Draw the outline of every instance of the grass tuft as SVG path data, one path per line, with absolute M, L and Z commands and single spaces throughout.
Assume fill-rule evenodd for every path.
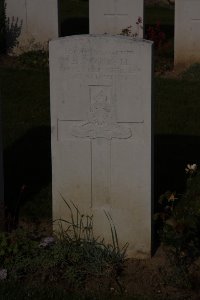
M 200 64 L 198 63 L 194 63 L 196 64 L 191 65 L 188 69 L 181 74 L 181 78 L 182 80 L 191 81 L 200 81 Z

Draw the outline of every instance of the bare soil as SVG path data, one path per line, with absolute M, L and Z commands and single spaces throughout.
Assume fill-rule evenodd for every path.
M 159 247 L 155 255 L 150 259 L 144 260 L 128 259 L 125 265 L 125 269 L 120 279 L 120 283 L 124 291 L 125 295 L 130 296 L 136 295 L 145 297 L 145 299 L 170 299 L 175 300 L 179 299 L 184 300 L 199 300 L 200 298 L 199 276 L 200 276 L 199 272 L 192 270 L 193 276 L 194 277 L 190 276 L 190 279 L 193 278 L 192 286 L 187 287 L 187 280 L 186 282 L 175 273 L 174 270 L 170 264 L 166 254 L 162 247 Z

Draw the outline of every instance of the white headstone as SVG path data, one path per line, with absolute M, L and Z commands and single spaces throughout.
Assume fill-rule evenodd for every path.
M 89 0 L 89 22 L 90 34 L 121 34 L 122 30 L 132 25 L 132 33 L 136 33 L 141 39 L 143 36 L 143 30 L 140 28 L 141 24 L 136 24 L 139 17 L 143 20 L 144 0 Z
M 48 49 L 48 41 L 55 38 L 59 37 L 59 29 L 58 0 L 6 0 L 6 14 L 9 19 L 10 23 L 16 24 L 16 28 L 21 33 L 17 39 L 18 45 L 14 47 L 12 52 L 16 54 L 20 54 L 22 52 L 31 50 L 44 48 Z M 15 36 L 16 29 L 14 33 Z
M 176 0 L 175 3 L 175 67 L 179 68 L 186 67 L 195 62 L 200 62 L 200 0 Z
M 50 42 L 50 84 L 51 106 L 52 146 L 53 220 L 61 218 L 67 219 L 67 208 L 62 198 L 63 196 L 68 203 L 71 199 L 82 213 L 94 216 L 95 230 L 96 236 L 101 235 L 111 242 L 111 236 L 108 221 L 105 215 L 104 210 L 112 216 L 121 244 L 129 243 L 128 253 L 130 257 L 145 257 L 150 255 L 151 243 L 151 114 L 152 42 L 120 36 L 86 36 L 82 35 L 58 39 Z

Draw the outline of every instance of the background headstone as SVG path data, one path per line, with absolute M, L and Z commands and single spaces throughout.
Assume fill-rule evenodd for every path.
M 136 23 L 141 16 L 143 22 L 144 1 L 142 0 L 89 0 L 89 26 L 90 34 L 121 34 L 122 30 L 132 25 L 132 33 L 138 33 L 138 37 L 143 38 L 143 30 Z
M 48 48 L 48 41 L 59 36 L 59 1 L 57 0 L 6 0 L 6 14 L 9 19 L 9 29 L 7 38 L 8 40 L 8 46 L 13 47 L 12 53 L 16 54 L 20 54 L 21 52 L 38 49 Z
M 200 62 L 200 0 L 176 0 L 175 3 L 175 67 L 177 68 L 186 67 L 195 62 Z
M 151 245 L 151 89 L 152 71 L 151 42 L 120 36 L 105 36 L 76 36 L 59 39 L 50 42 L 50 84 L 51 106 L 52 146 L 52 174 L 53 196 L 53 219 L 68 219 L 67 207 L 62 198 L 68 201 L 72 200 L 82 214 L 94 215 L 95 234 L 104 236 L 111 243 L 111 237 L 108 220 L 105 215 L 104 210 L 110 213 L 116 227 L 121 246 L 128 242 L 129 244 L 128 253 L 130 257 L 145 257 L 150 255 Z

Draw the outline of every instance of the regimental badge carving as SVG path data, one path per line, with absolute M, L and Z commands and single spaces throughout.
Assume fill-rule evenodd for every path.
M 76 137 L 83 138 L 89 138 L 93 139 L 100 138 L 104 138 L 110 140 L 114 138 L 119 139 L 127 139 L 131 137 L 132 133 L 130 128 L 126 128 L 121 125 L 117 123 L 116 117 L 113 106 L 112 101 L 109 101 L 109 99 L 107 91 L 101 88 L 96 94 L 93 92 L 91 100 L 90 110 L 88 114 L 88 121 L 83 124 L 72 127 L 72 135 Z

